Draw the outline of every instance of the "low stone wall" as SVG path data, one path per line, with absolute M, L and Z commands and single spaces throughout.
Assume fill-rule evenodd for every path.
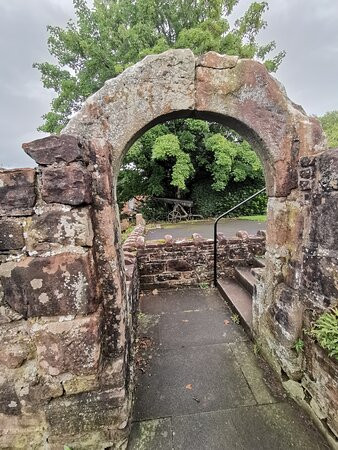
M 182 286 L 197 285 L 201 283 L 211 283 L 213 278 L 214 256 L 214 241 L 210 239 L 204 239 L 200 234 L 193 234 L 192 240 L 175 240 L 168 234 L 163 242 L 144 242 L 141 237 L 135 242 L 140 273 L 141 288 L 145 290 L 157 288 L 170 288 Z M 218 234 L 218 274 L 232 277 L 236 266 L 256 266 L 255 257 L 265 255 L 265 232 L 261 231 L 255 236 L 251 236 L 242 231 L 237 233 L 236 237 L 231 239 L 225 238 L 223 234 Z
M 135 319 L 135 313 L 137 312 L 140 289 L 140 277 L 137 256 L 136 250 L 137 240 L 140 236 L 143 242 L 143 237 L 145 230 L 145 226 L 137 225 L 130 234 L 123 245 L 124 263 L 126 279 L 127 299 L 127 303 L 128 311 L 127 315 L 128 319 L 128 329 L 130 329 L 130 339 L 126 339 L 130 344 L 130 348 L 132 348 L 135 328 L 136 324 Z M 129 351 L 126 352 L 128 355 Z
M 126 372 L 125 374 L 126 378 L 126 385 L 128 389 L 131 401 L 134 383 L 134 363 L 133 363 L 135 347 L 135 341 L 137 321 L 137 315 L 136 313 L 138 309 L 140 290 L 140 279 L 136 253 L 128 251 L 126 248 L 123 248 L 125 266 L 126 278 L 127 313 L 126 315 L 126 362 L 125 366 Z

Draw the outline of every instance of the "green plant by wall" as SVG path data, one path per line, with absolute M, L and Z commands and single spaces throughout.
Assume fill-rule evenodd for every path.
M 131 233 L 134 229 L 135 228 L 135 224 L 131 224 L 126 230 L 121 233 L 121 240 L 123 244 L 127 239 Z
M 300 338 L 298 338 L 295 342 L 293 347 L 297 354 L 299 355 L 304 349 L 304 341 Z
M 231 321 L 232 319 L 233 323 L 238 324 L 240 324 L 240 319 L 238 315 L 239 314 L 233 313 L 231 317 Z
M 338 359 L 338 307 L 336 307 L 331 310 L 322 314 L 316 321 L 314 325 L 309 334 L 316 339 L 321 346 L 328 351 L 329 355 L 330 356 Z
M 256 341 L 253 346 L 253 351 L 255 355 L 256 356 L 260 355 L 262 350 L 262 347 L 260 343 Z
M 319 119 L 327 137 L 329 147 L 334 148 L 338 146 L 338 110 L 334 111 L 328 112 L 321 117 L 319 117 Z

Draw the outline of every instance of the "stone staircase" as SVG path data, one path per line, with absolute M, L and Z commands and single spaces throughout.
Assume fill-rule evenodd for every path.
M 255 268 L 260 268 L 265 267 L 263 258 L 256 258 L 254 267 L 235 267 L 235 278 L 220 277 L 217 282 L 217 286 L 221 294 L 235 314 L 239 316 L 240 322 L 249 335 L 252 336 L 252 298 L 256 281 L 255 272 Z

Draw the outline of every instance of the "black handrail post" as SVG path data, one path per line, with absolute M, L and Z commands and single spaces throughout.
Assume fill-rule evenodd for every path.
M 214 281 L 214 287 L 217 287 L 217 232 L 218 218 L 214 223 L 214 273 L 213 277 Z
M 255 197 L 267 189 L 264 187 L 243 201 L 233 207 L 225 212 L 215 219 L 214 226 L 214 278 L 213 276 L 214 282 L 214 286 L 217 287 L 217 227 L 219 220 L 245 203 Z

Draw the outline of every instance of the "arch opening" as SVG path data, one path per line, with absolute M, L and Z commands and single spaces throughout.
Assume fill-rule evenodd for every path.
M 117 163 L 121 166 L 123 160 L 129 150 L 134 143 L 149 130 L 157 125 L 164 124 L 172 120 L 181 119 L 197 119 L 205 121 L 209 123 L 216 123 L 236 132 L 242 139 L 248 142 L 259 158 L 262 164 L 266 184 L 267 188 L 267 192 L 273 191 L 273 172 L 270 161 L 269 161 L 267 145 L 262 138 L 258 135 L 254 129 L 250 128 L 244 123 L 239 121 L 235 118 L 208 111 L 188 110 L 184 110 L 180 111 L 176 111 L 157 117 L 139 130 L 137 130 L 125 147 L 121 155 L 120 161 Z M 115 177 L 118 171 L 114 171 Z
M 243 138 L 223 123 L 229 124 L 228 117 L 221 121 L 219 116 L 206 113 L 198 116 L 198 121 L 192 126 L 201 126 L 197 134 L 191 134 L 194 149 L 186 148 L 180 149 L 188 157 L 193 169 L 185 179 L 183 188 L 173 187 L 171 175 L 174 164 L 169 162 L 173 155 L 160 159 L 155 168 L 149 169 L 148 162 L 144 167 L 143 154 L 139 161 L 135 153 L 143 153 L 135 148 L 132 154 L 135 159 L 127 162 L 133 167 L 123 167 L 128 176 L 122 181 L 131 180 L 131 185 L 135 186 L 133 179 L 133 171 L 139 182 L 134 197 L 144 196 L 140 203 L 150 204 L 150 215 L 144 217 L 151 222 L 158 220 L 175 222 L 189 218 L 205 219 L 199 224 L 190 225 L 186 223 L 173 230 L 172 225 L 167 229 L 163 224 L 163 230 L 150 232 L 150 237 L 145 237 L 147 241 L 153 239 L 167 242 L 170 246 L 175 242 L 170 234 L 174 232 L 174 238 L 187 240 L 197 245 L 204 243 L 199 250 L 199 257 L 202 253 L 207 263 L 201 264 L 199 258 L 189 258 L 183 248 L 168 256 L 162 255 L 162 243 L 146 258 L 139 257 L 141 289 L 147 289 L 204 285 L 212 285 L 213 263 L 208 256 L 213 250 L 213 222 L 220 214 L 242 202 L 265 187 L 264 178 L 264 168 L 257 166 L 257 160 L 252 160 L 253 150 Z M 266 205 L 263 192 L 259 198 L 239 209 L 230 217 L 247 216 L 262 216 L 257 219 L 232 221 L 228 222 L 228 227 L 221 221 L 217 240 L 221 246 L 215 245 L 223 266 L 219 273 L 226 279 L 240 279 L 240 274 L 236 268 L 246 270 L 251 283 L 250 268 L 263 266 L 262 260 L 256 259 L 263 257 L 265 252 L 265 227 Z M 157 138 L 188 132 L 190 123 L 180 124 L 171 121 L 183 118 L 196 118 L 195 111 L 178 111 L 168 116 L 163 116 L 142 130 L 144 134 L 158 124 L 166 124 L 165 130 L 159 129 Z M 216 134 L 221 135 L 232 148 L 224 147 L 224 156 L 229 158 L 231 167 L 219 165 L 217 171 L 223 170 L 227 178 L 220 181 L 224 186 L 217 188 L 217 179 L 212 170 L 216 157 L 212 150 L 207 147 L 206 140 Z M 159 194 L 148 191 L 142 181 L 151 179 L 151 169 L 158 173 L 163 169 L 163 176 L 158 187 L 166 189 Z M 140 238 L 138 247 L 144 247 L 144 240 L 136 230 L 123 246 L 125 250 L 136 251 L 135 238 Z M 149 155 L 149 139 L 156 145 L 156 137 L 145 138 L 146 158 L 152 159 L 152 148 Z M 121 208 L 129 199 L 122 190 L 123 203 L 117 195 L 117 200 Z M 196 192 L 208 198 L 208 207 L 196 196 Z M 141 137 L 138 131 L 129 145 L 129 149 Z M 241 179 L 235 179 L 236 164 L 238 170 L 242 170 Z M 123 230 L 128 228 L 128 220 L 123 218 Z M 226 245 L 226 238 L 235 239 L 232 245 Z M 251 132 L 251 140 L 257 144 L 256 136 Z M 248 293 L 251 297 L 253 287 L 250 283 Z M 249 315 L 250 329 L 252 325 L 252 312 Z M 154 213 L 152 208 L 160 209 L 161 213 Z M 206 128 L 198 122 L 209 123 Z M 150 264 L 152 259 L 158 262 L 154 265 Z M 201 117 L 208 117 L 209 121 L 202 120 Z M 218 152 L 220 143 L 218 140 L 216 144 Z M 212 206 L 212 197 L 217 198 Z M 145 191 L 137 190 L 141 185 Z M 219 205 L 223 196 L 223 207 Z M 134 213 L 135 218 L 135 211 L 129 211 L 130 216 Z M 239 153 L 232 153 L 237 148 Z M 246 155 L 252 158 L 246 160 Z M 199 165 L 202 157 L 203 164 Z M 183 144 L 178 140 L 179 145 Z

